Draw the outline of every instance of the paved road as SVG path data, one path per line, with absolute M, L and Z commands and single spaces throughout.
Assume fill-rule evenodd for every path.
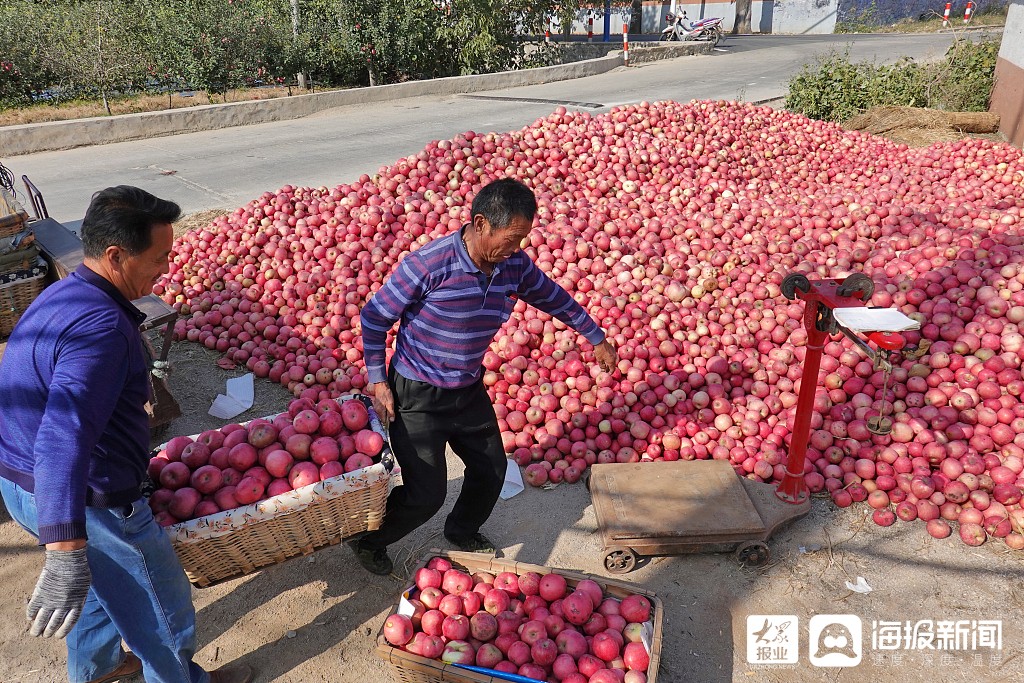
M 612 106 L 645 100 L 738 99 L 755 102 L 785 95 L 787 81 L 807 62 L 832 50 L 848 50 L 851 59 L 891 62 L 902 56 L 933 58 L 943 54 L 953 38 L 949 34 L 885 35 L 847 36 L 749 36 L 726 39 L 712 55 L 655 62 L 582 79 L 461 96 L 421 97 L 363 106 L 338 108 L 303 119 L 7 158 L 3 161 L 16 175 L 27 174 L 43 192 L 51 216 L 66 223 L 80 218 L 93 191 L 112 184 L 133 184 L 178 201 L 187 213 L 216 207 L 235 208 L 264 192 L 289 183 L 302 186 L 337 185 L 418 151 L 431 139 L 445 139 L 464 131 L 504 131 L 522 128 L 566 101 L 592 112 L 606 111 Z

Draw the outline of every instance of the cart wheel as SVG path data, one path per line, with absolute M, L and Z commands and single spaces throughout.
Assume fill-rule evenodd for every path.
M 875 285 L 872 279 L 863 273 L 855 273 L 845 278 L 837 291 L 838 296 L 850 296 L 856 292 L 861 292 L 861 300 L 866 302 L 870 299 L 874 291 Z
M 764 542 L 758 541 L 741 543 L 735 552 L 735 556 L 737 560 L 742 566 L 749 567 L 763 566 L 770 560 L 770 549 Z
M 786 276 L 781 284 L 781 290 L 783 294 L 788 300 L 795 300 L 795 294 L 796 288 L 805 293 L 810 291 L 810 283 L 807 277 L 800 273 L 791 273 Z
M 605 570 L 613 574 L 622 574 L 630 572 L 635 568 L 637 561 L 637 557 L 633 550 L 629 548 L 619 547 L 613 547 L 606 555 L 604 561 Z

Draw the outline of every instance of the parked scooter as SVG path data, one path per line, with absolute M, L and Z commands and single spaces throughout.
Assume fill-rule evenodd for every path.
M 667 26 L 662 30 L 660 41 L 711 41 L 714 47 L 721 39 L 723 34 L 721 18 L 709 18 L 690 23 L 685 11 L 680 14 L 674 14 L 670 13 L 666 15 Z

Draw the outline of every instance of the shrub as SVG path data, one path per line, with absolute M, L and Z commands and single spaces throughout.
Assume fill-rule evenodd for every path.
M 989 105 L 999 47 L 999 40 L 987 39 L 976 43 L 966 39 L 957 39 L 939 62 L 919 63 L 906 58 L 890 66 L 851 62 L 847 54 L 830 53 L 813 64 L 805 64 L 789 84 L 786 108 L 813 118 L 832 121 L 845 121 L 870 107 L 880 105 L 896 105 L 932 108 L 951 111 L 986 111 Z

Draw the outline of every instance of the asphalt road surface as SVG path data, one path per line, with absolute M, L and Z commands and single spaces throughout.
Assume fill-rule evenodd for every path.
M 805 64 L 831 51 L 848 52 L 851 59 L 891 63 L 904 56 L 920 59 L 940 58 L 953 40 L 949 33 L 901 35 L 755 36 L 727 37 L 711 55 L 679 58 L 630 67 L 587 78 L 466 95 L 418 97 L 368 105 L 336 108 L 302 119 L 13 157 L 2 160 L 19 177 L 26 173 L 41 190 L 52 218 L 65 222 L 79 221 L 93 192 L 109 185 L 132 184 L 179 202 L 186 213 L 213 208 L 236 208 L 265 192 L 289 184 L 301 186 L 332 186 L 353 180 L 422 149 L 431 140 L 448 138 L 470 129 L 479 132 L 515 130 L 527 126 L 560 104 L 599 113 L 618 105 L 648 100 L 735 99 L 757 102 L 785 96 L 788 81 Z

